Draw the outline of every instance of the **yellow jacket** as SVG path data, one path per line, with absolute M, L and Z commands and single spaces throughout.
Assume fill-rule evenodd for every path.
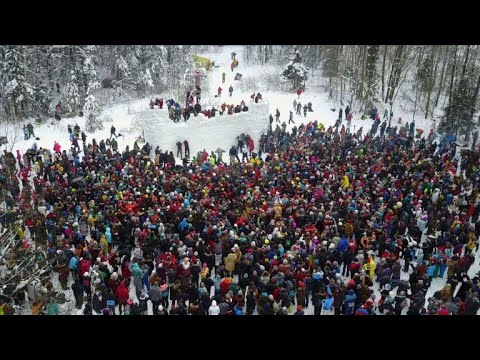
M 202 268 L 201 272 L 200 275 L 201 273 L 201 278 L 202 280 L 206 279 L 209 273 L 209 268 L 207 267 L 203 268 Z
M 250 163 L 254 165 L 259 166 L 261 165 L 261 160 L 258 158 L 251 158 L 250 161 Z
M 100 240 L 100 245 L 102 249 L 102 251 L 106 256 L 108 253 L 108 243 L 105 237 L 103 234 Z
M 473 251 L 476 247 L 476 240 L 475 240 L 471 238 L 470 239 L 467 243 L 466 246 L 470 251 Z
M 367 273 L 369 276 L 372 280 L 375 274 L 376 265 L 373 259 L 370 258 L 370 261 L 365 263 L 363 266 L 363 268 Z
M 342 187 L 343 189 L 347 189 L 351 186 L 350 185 L 349 179 L 347 175 L 344 175 L 342 183 Z

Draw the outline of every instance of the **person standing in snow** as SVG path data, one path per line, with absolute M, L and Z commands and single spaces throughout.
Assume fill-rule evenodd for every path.
M 190 153 L 189 144 L 187 140 L 184 140 L 183 145 L 184 145 L 184 149 L 185 157 L 189 157 L 190 155 Z
M 293 120 L 293 113 L 290 109 L 289 115 L 289 119 L 288 124 L 292 123 L 295 124 L 295 122 Z
M 223 163 L 223 161 L 222 156 L 224 152 L 225 154 L 225 150 L 224 150 L 219 147 L 218 147 L 215 152 L 217 153 L 217 162 L 219 163 Z
M 226 83 L 225 82 L 226 75 L 224 71 L 222 74 L 222 83 Z
M 23 126 L 24 140 L 28 140 L 30 137 L 30 133 L 28 128 L 25 125 Z
M 236 60 L 236 52 L 232 52 L 231 55 L 231 60 Z
M 112 125 L 110 131 L 111 132 L 110 139 L 111 139 L 114 134 L 116 139 L 117 138 L 116 129 L 114 126 L 115 125 Z
M 237 146 L 233 145 L 230 150 L 229 152 L 230 160 L 230 165 L 232 165 L 234 163 L 235 159 L 235 157 L 240 164 L 240 160 L 238 156 L 238 150 Z
M 248 161 L 248 153 L 249 149 L 247 144 L 245 142 L 242 146 L 241 151 L 242 149 L 242 162 L 244 161 Z
M 160 289 L 159 284 L 156 280 L 153 285 L 148 292 L 149 297 L 152 302 L 153 306 L 153 313 L 154 315 L 158 315 L 158 308 L 161 302 L 162 298 L 162 293 Z
M 345 116 L 348 120 L 348 117 L 350 113 L 350 108 L 347 104 L 347 107 L 345 109 Z
M 353 117 L 352 113 L 350 111 L 349 113 L 346 117 L 346 118 L 349 123 L 350 124 Z
M 30 136 L 31 136 L 35 137 L 33 125 L 30 123 L 28 123 L 27 127 L 29 131 Z
M 54 116 L 57 121 L 59 121 L 61 118 L 62 107 L 61 100 L 55 107 L 55 114 Z
M 233 87 L 231 84 L 229 88 L 229 92 L 230 98 L 232 95 L 233 91 Z
M 280 118 L 280 113 L 278 109 L 277 107 L 276 112 L 275 118 L 276 122 L 280 123 L 279 116 Z
M 343 117 L 343 110 L 341 107 L 339 110 L 339 120 L 341 121 Z
M 308 109 L 308 107 L 309 106 L 305 105 L 303 106 L 304 116 L 305 117 L 306 117 Z
M 300 102 L 298 102 L 296 109 L 296 113 L 297 115 L 301 115 L 301 112 L 302 106 Z
M 72 147 L 79 152 L 80 151 L 80 147 L 78 143 L 78 139 L 74 136 L 71 142 L 72 142 Z
M 271 129 L 273 121 L 274 120 L 272 114 L 270 114 L 269 117 L 269 123 L 270 129 Z
M 218 87 L 217 93 L 218 93 L 217 97 L 221 97 L 221 93 L 223 89 L 220 87 Z
M 182 142 L 178 141 L 177 142 L 176 144 L 177 148 L 177 157 L 182 158 L 183 158 L 182 153 Z

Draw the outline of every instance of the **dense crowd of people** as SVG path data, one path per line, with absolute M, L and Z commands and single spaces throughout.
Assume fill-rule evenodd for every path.
M 120 151 L 112 140 L 88 143 L 83 137 L 83 158 L 80 162 L 75 145 L 67 152 L 56 142 L 52 150 L 33 147 L 26 156 L 5 151 L 0 160 L 1 167 L 0 186 L 7 208 L 0 216 L 1 226 L 17 230 L 17 238 L 35 247 L 39 262 L 50 261 L 63 289 L 55 289 L 48 274 L 23 298 L 12 288 L 2 289 L 0 313 L 11 313 L 15 303 L 28 304 L 34 314 L 56 314 L 60 311 L 55 293 L 73 290 L 76 307 L 86 314 L 146 314 L 150 301 L 154 314 L 199 315 L 269 315 L 304 314 L 304 309 L 312 305 L 314 315 L 435 314 L 476 314 L 479 307 L 478 278 L 466 275 L 475 260 L 480 232 L 480 171 L 476 164 L 478 152 L 463 152 L 462 171 L 458 177 L 454 142 L 435 142 L 433 137 L 414 139 L 409 128 L 390 128 L 379 136 L 371 131 L 364 136 L 339 130 L 339 126 L 326 128 L 316 121 L 286 130 L 286 126 L 271 129 L 259 139 L 257 156 L 253 139 L 242 133 L 230 152 L 230 164 L 224 163 L 221 155 L 213 158 L 205 151 L 183 166 L 175 166 L 175 161 L 160 161 L 158 152 L 152 160 L 150 144 Z M 443 288 L 426 299 L 432 280 L 439 277 L 447 280 Z M 1 275 L 5 275 L 11 264 L 3 259 Z M 381 296 L 375 297 L 373 283 L 378 283 Z M 238 158 L 238 149 L 247 157 Z M 135 297 L 128 291 L 133 286 Z
M 246 112 L 250 110 L 243 99 L 241 103 L 236 105 L 231 103 L 229 104 L 225 101 L 217 108 L 214 106 L 208 106 L 204 107 L 200 104 L 201 96 L 201 88 L 197 85 L 194 90 L 187 92 L 184 106 L 172 99 L 168 99 L 165 103 L 163 98 L 150 99 L 150 108 L 154 109 L 156 105 L 159 109 L 163 109 L 164 103 L 167 105 L 167 109 L 170 120 L 177 123 L 181 121 L 182 117 L 186 123 L 192 114 L 195 118 L 200 114 L 202 114 L 209 119 L 216 116 L 217 111 L 219 115 L 231 115 L 237 113 Z M 257 104 L 262 98 L 261 93 L 254 94 L 250 98 Z M 215 97 L 220 98 L 223 90 L 220 86 Z M 231 97 L 233 93 L 233 87 L 231 84 L 229 88 L 229 96 Z
M 305 116 L 312 111 L 312 103 L 300 104 L 300 88 L 287 122 L 295 124 L 289 132 L 286 121 L 281 122 L 279 109 L 269 117 L 269 130 L 258 140 L 241 133 L 228 151 L 228 165 L 223 156 L 227 151 L 219 147 L 195 153 L 190 162 L 190 143 L 178 138 L 175 155 L 184 165 L 176 165 L 174 151 L 154 148 L 141 137 L 130 147 L 119 149 L 116 130 L 112 124 L 109 139 L 89 141 L 78 125 L 67 128 L 72 147 L 64 151 L 56 141 L 51 150 L 38 147 L 36 142 L 23 154 L 4 151 L 0 158 L 0 200 L 7 208 L 0 210 L 0 229 L 5 236 L 14 231 L 17 246 L 10 246 L 0 261 L 0 314 L 14 314 L 18 308 L 28 308 L 33 315 L 62 313 L 61 306 L 72 293 L 76 309 L 86 315 L 143 315 L 151 312 L 155 315 L 304 315 L 307 307 L 313 307 L 313 315 L 475 315 L 480 307 L 478 275 L 468 276 L 479 246 L 480 224 L 480 172 L 478 151 L 462 151 L 459 158 L 454 140 L 437 138 L 433 131 L 423 138 L 413 123 L 390 125 L 393 112 L 385 110 L 382 123 L 376 107 L 368 113 L 374 122 L 369 132 L 351 130 L 352 113 L 349 107 L 339 109 L 336 124 L 327 127 L 316 121 L 296 126 L 292 113 Z M 150 108 L 167 106 L 169 117 L 174 123 L 202 113 L 205 117 L 249 111 L 245 102 L 202 109 L 200 86 L 187 93 L 183 105 L 172 99 L 151 99 Z M 33 254 L 36 269 L 47 269 L 21 287 L 32 268 L 20 271 L 22 261 Z M 432 284 L 440 277 L 442 287 L 430 296 Z M 24 128 L 25 139 L 35 136 L 31 125 Z M 231 72 L 238 66 L 235 51 L 231 53 Z M 257 104 L 263 96 L 254 93 L 250 98 Z M 216 97 L 221 97 L 223 89 L 218 87 Z M 231 98 L 233 91 L 231 84 L 228 89 Z

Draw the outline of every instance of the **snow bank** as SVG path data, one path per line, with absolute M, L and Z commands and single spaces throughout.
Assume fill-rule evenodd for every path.
M 254 139 L 256 149 L 258 149 L 257 142 L 262 133 L 266 132 L 268 128 L 269 104 L 264 102 L 256 104 L 252 101 L 247 104 L 249 111 L 231 115 L 226 115 L 220 116 L 217 112 L 216 116 L 209 119 L 201 114 L 196 117 L 191 116 L 187 123 L 183 121 L 176 123 L 169 119 L 165 107 L 163 110 L 155 109 L 140 112 L 133 121 L 134 126 L 140 127 L 144 129 L 146 141 L 150 143 L 154 149 L 158 144 L 163 151 L 176 149 L 176 142 L 187 140 L 190 146 L 191 157 L 205 148 L 209 153 L 219 147 L 228 152 L 231 146 L 237 143 L 235 138 L 242 133 L 249 135 Z

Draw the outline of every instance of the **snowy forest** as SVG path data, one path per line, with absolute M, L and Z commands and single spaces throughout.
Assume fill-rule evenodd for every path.
M 478 45 L 301 45 L 296 48 L 299 54 L 296 62 L 302 71 L 278 72 L 278 86 L 283 90 L 318 85 L 335 101 L 348 101 L 358 111 L 366 111 L 376 104 L 383 103 L 386 107 L 396 103 L 413 113 L 413 118 L 438 119 L 439 131 L 464 136 L 467 142 L 476 122 L 477 101 L 480 82 Z M 31 46 L 0 45 L 0 96 L 1 108 L 0 118 L 12 121 L 50 116 L 56 103 L 62 101 L 65 116 L 83 114 L 85 105 L 92 109 L 97 98 L 101 106 L 121 101 L 126 96 L 139 98 L 167 90 L 174 95 L 183 93 L 188 85 L 184 74 L 193 67 L 191 54 L 205 50 L 206 46 L 155 45 L 36 45 Z M 277 65 L 281 68 L 292 62 L 293 45 L 246 45 L 242 61 L 246 63 Z

